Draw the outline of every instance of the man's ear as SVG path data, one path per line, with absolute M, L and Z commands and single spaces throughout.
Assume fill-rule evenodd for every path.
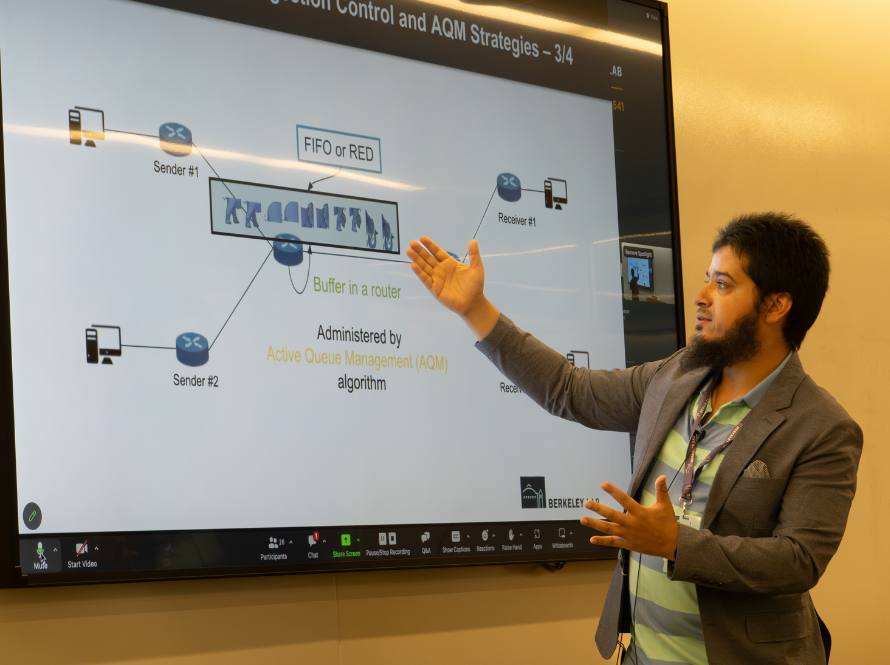
M 764 299 L 761 310 L 766 322 L 772 324 L 780 323 L 786 318 L 790 311 L 793 304 L 792 298 L 790 294 L 786 292 L 768 294 Z

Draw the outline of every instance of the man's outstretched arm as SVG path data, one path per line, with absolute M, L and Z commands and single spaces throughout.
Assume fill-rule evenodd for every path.
M 498 368 L 502 373 L 551 414 L 597 429 L 630 432 L 636 431 L 646 387 L 663 362 L 644 364 L 633 368 L 607 371 L 575 368 L 564 356 L 518 328 L 484 296 L 484 269 L 477 241 L 472 240 L 468 246 L 469 266 L 458 262 L 428 237 L 422 236 L 420 241 L 412 240 L 406 252 L 412 260 L 411 268 L 437 300 L 463 318 L 479 340 L 477 346 Z

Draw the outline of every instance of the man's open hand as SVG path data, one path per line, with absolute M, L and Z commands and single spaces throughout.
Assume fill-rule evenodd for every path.
M 589 539 L 592 544 L 626 549 L 646 554 L 660 556 L 671 560 L 675 558 L 679 528 L 668 491 L 665 475 L 660 475 L 656 481 L 656 503 L 650 506 L 642 506 L 620 489 L 607 482 L 602 484 L 602 489 L 612 496 L 624 509 L 623 513 L 590 499 L 585 502 L 585 507 L 601 515 L 606 519 L 598 519 L 584 515 L 580 520 L 583 525 L 593 528 L 607 535 L 603 536 L 594 536 Z
M 473 307 L 477 305 L 483 300 L 484 270 L 477 240 L 471 240 L 468 249 L 469 265 L 463 264 L 449 255 L 427 236 L 421 236 L 420 241 L 411 240 L 406 252 L 412 262 L 410 267 L 420 280 L 443 305 L 462 316 L 467 316 Z

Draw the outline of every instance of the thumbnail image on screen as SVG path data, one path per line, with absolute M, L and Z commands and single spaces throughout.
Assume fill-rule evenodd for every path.
M 627 257 L 627 275 L 628 283 L 633 286 L 635 284 L 641 288 L 652 288 L 653 284 L 652 265 L 652 260 L 647 258 Z

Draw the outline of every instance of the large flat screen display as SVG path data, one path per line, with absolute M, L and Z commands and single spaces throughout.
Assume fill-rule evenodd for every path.
M 611 555 L 590 545 L 577 519 L 604 480 L 627 484 L 632 447 L 627 433 L 595 432 L 546 414 L 495 370 L 475 348 L 470 330 L 433 300 L 411 272 L 404 252 L 409 240 L 426 233 L 462 261 L 469 241 L 478 238 L 487 270 L 487 294 L 508 315 L 582 368 L 622 367 L 667 355 L 680 344 L 674 183 L 664 7 L 655 3 L 609 2 L 469 4 L 455 1 L 273 0 L 262 2 L 60 1 L 0 3 L 0 46 L 5 264 L 2 271 L 4 421 L 3 582 L 13 584 L 584 559 Z M 629 263 L 621 248 L 624 241 L 652 250 L 642 265 Z M 653 293 L 642 302 L 626 288 L 629 274 Z

